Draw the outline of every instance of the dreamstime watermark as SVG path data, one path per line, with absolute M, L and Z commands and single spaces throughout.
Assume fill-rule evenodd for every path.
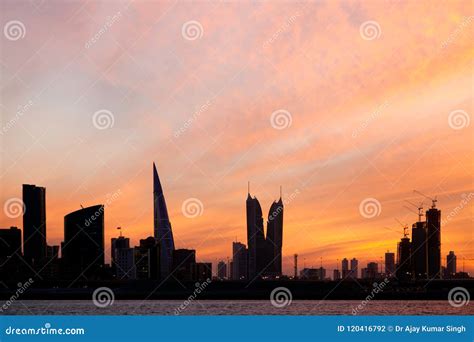
M 26 30 L 25 26 L 21 21 L 17 20 L 11 20 L 4 25 L 4 35 L 8 40 L 12 41 L 16 41 L 24 38 L 26 34 Z
M 6 201 L 5 201 L 4 205 L 3 210 L 6 216 L 10 218 L 15 218 L 19 217 L 25 213 L 26 211 L 26 207 L 24 202 L 19 198 L 11 198 Z
M 291 305 L 292 301 L 292 294 L 290 290 L 288 288 L 284 287 L 278 287 L 273 290 L 272 291 L 270 295 L 270 301 L 273 306 L 278 308 L 282 308 Z
M 462 199 L 460 203 L 442 220 L 442 224 L 443 226 L 453 219 L 456 216 L 461 212 L 474 197 L 474 193 L 470 192 L 469 194 L 463 194 L 461 195 Z
M 92 300 L 95 306 L 100 308 L 104 308 L 113 305 L 115 298 L 115 296 L 113 290 L 107 287 L 100 287 L 96 289 L 95 289 L 92 296 Z
M 115 119 L 113 114 L 110 110 L 102 109 L 97 111 L 93 114 L 92 120 L 94 127 L 100 130 L 103 130 L 111 128 L 114 126 Z
M 91 217 L 87 218 L 85 222 L 85 226 L 88 227 L 98 218 L 104 213 L 105 209 L 106 208 L 110 206 L 114 202 L 122 195 L 121 189 L 116 190 L 113 194 L 107 194 L 105 204 L 99 207 L 99 208 Z
M 470 17 L 465 17 L 461 23 L 449 36 L 441 45 L 439 48 L 444 49 L 449 45 L 463 32 L 465 28 L 471 24 L 474 18 L 474 16 L 468 16 Z
M 368 41 L 378 39 L 381 35 L 381 29 L 380 25 L 377 21 L 371 20 L 362 23 L 359 28 L 359 31 L 361 38 Z
M 193 292 L 180 306 L 175 309 L 174 314 L 176 315 L 180 315 L 198 296 L 200 294 L 204 291 L 207 286 L 211 283 L 211 279 L 207 278 L 204 282 L 200 283 L 198 281 L 195 285 L 196 288 L 195 288 Z
M 175 138 L 179 137 L 187 131 L 192 125 L 201 115 L 202 113 L 206 112 L 209 108 L 211 104 L 211 100 L 207 100 L 207 102 L 194 112 L 192 116 L 186 120 L 182 126 L 177 130 L 173 134 Z
M 122 18 L 122 14 L 121 11 L 117 11 L 113 16 L 108 16 L 104 25 L 85 43 L 85 48 L 88 49 L 99 40 L 118 20 Z
M 352 309 L 352 315 L 357 315 L 360 311 L 364 310 L 367 305 L 378 293 L 383 291 L 383 289 L 387 286 L 389 282 L 389 278 L 385 278 L 381 283 L 373 283 L 373 288 L 369 295 L 356 307 Z
M 199 22 L 195 20 L 185 22 L 182 26 L 182 31 L 181 29 L 182 37 L 187 40 L 192 41 L 202 38 L 204 32 L 203 27 L 200 22 Z
M 468 305 L 470 300 L 470 296 L 469 292 L 466 288 L 462 287 L 455 287 L 450 290 L 448 294 L 448 301 L 451 306 L 457 308 L 461 307 L 465 305 Z
M 467 128 L 470 124 L 470 118 L 469 114 L 465 111 L 460 109 L 451 112 L 448 117 L 448 123 L 451 128 L 455 130 L 460 130 L 464 128 Z
M 354 131 L 353 129 L 352 136 L 353 138 L 357 138 L 374 120 L 378 118 L 383 111 L 388 106 L 389 102 L 388 100 L 387 100 L 377 107 L 364 122 L 362 122 Z
M 373 198 L 364 198 L 359 205 L 359 209 L 360 215 L 364 217 L 369 219 L 380 215 L 382 210 L 382 208 L 381 204 L 377 199 Z
M 5 329 L 5 334 L 8 335 L 49 335 L 47 336 L 56 335 L 85 335 L 85 328 L 53 328 L 50 323 L 44 323 L 44 327 L 36 328 L 17 328 L 10 326 Z
M 271 125 L 274 129 L 281 130 L 288 128 L 292 125 L 292 116 L 290 112 L 284 109 L 280 109 L 273 112 L 270 117 L 270 121 Z
M 8 132 L 11 128 L 15 126 L 16 124 L 24 114 L 26 114 L 33 105 L 34 104 L 32 100 L 29 100 L 25 105 L 21 106 L 19 106 L 17 111 L 14 117 L 7 122 L 6 123 L 1 129 L 0 131 L 0 135 L 3 135 Z
M 297 187 L 293 192 L 282 201 L 284 205 L 288 205 L 289 204 L 300 194 L 300 191 Z M 269 216 L 269 221 L 273 220 L 275 218 L 282 212 L 283 212 L 283 206 L 277 206 L 277 207 Z
M 288 32 L 292 25 L 296 22 L 297 18 L 303 15 L 303 11 L 298 11 L 291 15 L 290 17 L 286 18 L 284 22 L 278 29 L 278 30 L 273 33 L 271 37 L 264 42 L 262 46 L 265 48 L 276 41 L 280 36 L 282 34 Z
M 195 218 L 199 216 L 202 216 L 204 209 L 203 203 L 198 199 L 196 198 L 187 198 L 182 204 L 182 212 L 185 217 L 190 218 Z
M 16 291 L 0 308 L 0 312 L 6 311 L 34 282 L 33 278 L 29 278 L 25 283 L 18 283 L 17 286 L 18 287 Z

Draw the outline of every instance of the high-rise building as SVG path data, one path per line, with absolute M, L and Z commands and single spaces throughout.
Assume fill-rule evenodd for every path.
M 153 162 L 153 185 L 154 207 L 154 236 L 160 244 L 160 275 L 163 280 L 169 275 L 172 270 L 173 255 L 174 245 L 174 241 L 171 224 L 169 218 L 166 203 L 161 184 L 155 164 Z
M 159 279 L 160 275 L 159 268 L 160 270 L 160 246 L 154 237 L 151 236 L 145 239 L 141 239 L 138 246 L 134 248 L 134 256 L 136 268 L 137 278 L 140 279 L 150 279 L 155 280 Z
M 5 280 L 9 278 L 13 278 L 20 275 L 21 271 L 20 268 L 23 264 L 21 261 L 21 230 L 16 227 L 11 227 L 8 229 L 0 229 L 0 279 Z
M 304 268 L 300 273 L 300 278 L 304 280 L 324 280 L 326 276 L 326 271 L 327 270 L 322 267 L 318 268 Z
M 374 279 L 379 277 L 378 268 L 378 264 L 374 262 L 369 262 L 367 265 L 367 278 Z
M 65 275 L 75 277 L 79 275 L 86 277 L 94 277 L 102 271 L 104 264 L 104 213 L 105 209 L 103 205 L 96 205 L 90 207 L 84 208 L 69 214 L 64 217 L 64 241 L 62 244 L 62 258 L 64 262 L 64 268 Z
M 448 255 L 447 254 L 446 269 L 446 274 L 448 278 L 452 278 L 454 277 L 456 273 L 457 263 L 457 258 L 453 251 L 450 251 Z
M 183 281 L 191 281 L 192 279 L 193 266 L 196 262 L 196 251 L 189 249 L 175 249 L 173 252 L 173 274 L 176 279 Z
M 278 202 L 273 202 L 269 211 L 267 225 L 267 237 L 266 241 L 267 245 L 267 263 L 268 265 L 265 271 L 266 275 L 278 277 L 282 275 L 282 249 L 283 227 L 283 212 L 284 208 L 281 196 Z
M 249 192 L 246 202 L 247 230 L 248 256 L 248 278 L 251 279 L 262 276 L 267 266 L 266 259 L 266 243 L 264 233 L 262 211 L 259 201 L 256 197 L 252 198 Z
M 339 280 L 341 279 L 341 275 L 339 270 L 337 269 L 336 268 L 333 272 L 333 280 Z
M 194 263 L 192 266 L 192 280 L 194 281 L 203 282 L 212 279 L 212 263 Z
M 350 277 L 357 279 L 358 277 L 358 260 L 356 258 L 352 258 L 350 262 L 350 269 L 351 267 L 350 273 Z
M 130 248 L 130 242 L 129 238 L 121 237 L 111 239 L 111 246 L 112 268 L 116 275 L 117 279 L 121 280 L 126 279 L 136 279 L 137 275 L 135 260 L 135 252 L 133 248 Z
M 427 237 L 427 244 L 428 266 L 428 275 L 429 279 L 440 278 L 441 274 L 441 237 L 440 233 L 441 223 L 441 211 L 435 208 L 434 204 L 430 209 L 426 211 Z
M 217 278 L 222 280 L 227 278 L 227 265 L 225 261 L 219 261 L 217 265 Z
M 387 251 L 385 254 L 385 276 L 388 277 L 393 277 L 395 274 L 395 254 Z
M 405 236 L 401 240 L 398 244 L 396 276 L 399 280 L 409 280 L 411 277 L 411 246 L 410 239 Z
M 23 184 L 23 193 L 22 195 L 25 208 L 25 211 L 23 215 L 23 247 L 25 260 L 36 268 L 38 268 L 41 263 L 43 263 L 46 256 L 47 243 L 46 238 L 46 191 L 44 187 L 38 187 L 34 185 Z
M 411 259 L 414 279 L 426 279 L 427 273 L 427 246 L 426 242 L 427 234 L 426 222 L 418 221 L 412 225 L 412 232 L 411 255 Z
M 232 266 L 232 280 L 243 280 L 248 279 L 247 273 L 248 271 L 248 251 L 245 245 L 239 242 L 233 242 L 232 248 L 233 252 L 232 253 L 233 257 Z
M 341 271 L 342 269 L 342 278 L 343 280 L 347 278 L 349 275 L 349 262 L 347 258 L 345 258 L 342 260 L 341 267 L 342 265 Z

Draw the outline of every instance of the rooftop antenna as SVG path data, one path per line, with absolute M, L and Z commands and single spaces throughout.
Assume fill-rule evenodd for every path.
M 436 196 L 433 198 L 430 197 L 417 190 L 412 190 L 416 193 L 432 201 L 432 207 L 431 207 L 432 209 L 436 208 L 437 197 Z
M 121 231 L 120 232 L 120 237 L 122 237 L 122 228 L 121 227 L 117 227 L 117 230 Z
M 80 205 L 81 209 L 84 209 L 83 205 L 81 203 Z
M 248 193 L 250 196 L 250 181 L 248 181 Z

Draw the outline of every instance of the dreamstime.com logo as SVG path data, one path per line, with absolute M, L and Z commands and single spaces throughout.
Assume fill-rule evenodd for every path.
M 92 120 L 94 127 L 100 130 L 105 130 L 113 127 L 115 122 L 114 114 L 110 111 L 105 109 L 102 109 L 97 111 L 93 114 Z
M 115 296 L 113 290 L 107 287 L 99 287 L 93 292 L 92 299 L 93 302 L 96 307 L 103 308 L 113 305 L 115 298 Z
M 271 125 L 274 129 L 281 130 L 288 128 L 292 125 L 292 116 L 290 112 L 284 109 L 280 109 L 275 111 L 271 114 L 270 121 Z
M 381 35 L 381 29 L 380 25 L 377 21 L 371 20 L 367 21 L 366 21 L 360 25 L 359 31 L 361 38 L 368 41 L 378 39 Z
M 284 287 L 278 287 L 273 290 L 272 291 L 270 295 L 270 301 L 273 306 L 278 308 L 282 308 L 291 305 L 292 301 L 292 294 L 290 290 L 288 288 Z
M 463 287 L 455 287 L 450 290 L 448 294 L 448 301 L 451 306 L 457 308 L 461 307 L 465 305 L 468 305 L 470 300 L 470 295 L 467 289 Z
M 44 323 L 44 327 L 36 328 L 17 328 L 10 326 L 5 329 L 5 334 L 8 335 L 85 335 L 85 328 L 53 328 L 50 323 Z
M 12 41 L 16 41 L 24 38 L 26 34 L 26 30 L 25 26 L 21 21 L 17 20 L 11 20 L 4 25 L 4 35 L 8 40 Z
M 190 20 L 192 21 L 185 22 L 182 26 L 182 34 L 183 38 L 187 40 L 192 41 L 202 38 L 204 32 L 203 27 L 200 22 L 199 22 L 195 20 Z
M 200 200 L 196 198 L 187 198 L 182 204 L 182 211 L 183 215 L 187 218 L 195 218 L 199 216 L 202 216 L 204 209 L 203 203 Z
M 3 209 L 6 216 L 10 218 L 15 218 L 19 217 L 25 213 L 26 211 L 26 207 L 23 201 L 19 198 L 11 198 L 6 201 L 5 201 Z
M 363 200 L 362 200 L 359 206 L 359 211 L 362 217 L 369 219 L 376 217 L 380 215 L 382 210 L 381 204 L 377 199 L 373 198 L 367 198 Z
M 451 128 L 455 130 L 460 130 L 464 128 L 467 128 L 470 124 L 470 118 L 469 114 L 465 111 L 460 109 L 451 112 L 448 117 L 448 123 Z

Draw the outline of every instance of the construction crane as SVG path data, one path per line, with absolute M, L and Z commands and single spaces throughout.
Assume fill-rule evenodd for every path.
M 423 202 L 422 202 L 418 205 L 410 201 L 406 200 L 405 201 L 415 207 L 418 211 L 417 216 L 418 214 L 418 221 L 421 222 L 421 218 L 424 216 L 423 211 Z M 403 206 L 406 208 L 413 212 L 415 212 L 409 208 L 407 206 Z
M 407 224 L 406 223 L 404 224 L 399 220 L 396 218 L 395 219 L 403 228 L 403 232 L 404 238 L 407 238 L 408 236 L 408 229 L 409 229 Z
M 436 196 L 433 198 L 430 197 L 417 190 L 412 190 L 416 193 L 432 201 L 432 207 L 431 207 L 432 209 L 436 208 L 437 197 Z

